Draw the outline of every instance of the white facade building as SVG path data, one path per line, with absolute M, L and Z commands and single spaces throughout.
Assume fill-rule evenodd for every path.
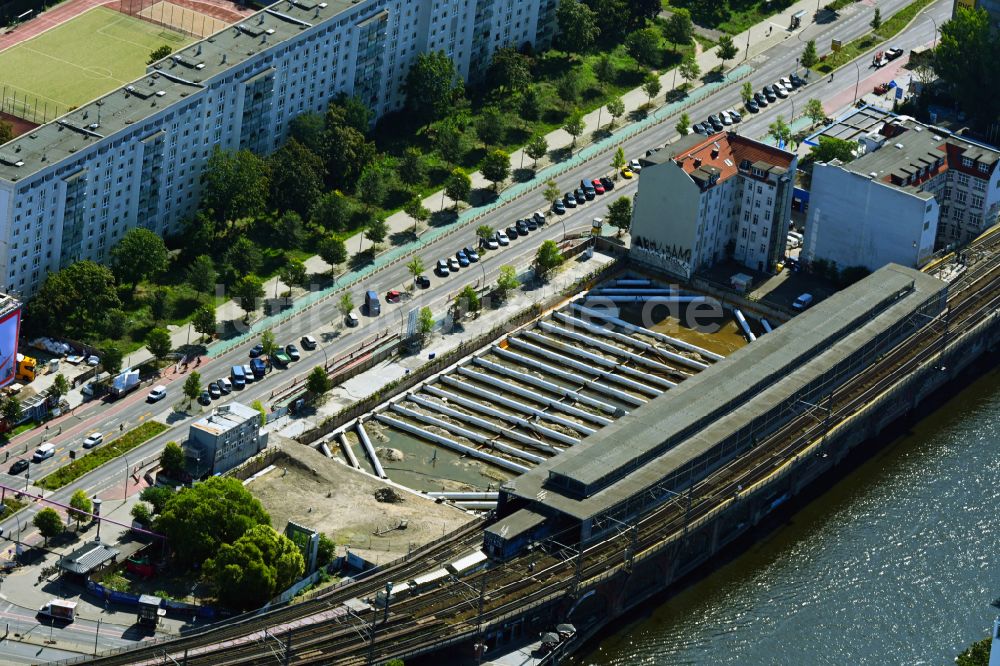
M 421 52 L 445 51 L 466 80 L 483 75 L 496 48 L 548 42 L 553 30 L 555 0 L 328 0 L 282 0 L 235 25 L 151 65 L 145 76 L 0 147 L 0 290 L 12 290 L 23 297 L 33 295 L 47 274 L 78 260 L 106 261 L 111 249 L 128 229 L 140 225 L 161 234 L 176 232 L 198 205 L 202 168 L 214 147 L 269 153 L 283 143 L 290 120 L 303 112 L 323 112 L 331 99 L 341 93 L 358 96 L 379 116 L 403 107 L 405 78 L 412 60 Z
M 207 416 L 190 425 L 188 440 L 184 446 L 187 469 L 195 478 L 224 473 L 260 452 L 267 445 L 268 435 L 260 433 L 261 413 L 255 409 L 237 402 L 231 402 L 215 409 Z
M 709 136 L 691 135 L 663 148 L 644 160 L 633 212 L 631 257 L 686 279 L 696 271 L 730 258 L 756 271 L 770 273 L 784 255 L 791 207 L 792 192 L 797 161 L 795 155 L 731 132 Z

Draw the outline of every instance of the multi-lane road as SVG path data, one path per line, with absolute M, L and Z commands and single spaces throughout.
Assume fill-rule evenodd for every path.
M 549 224 L 499 251 L 485 254 L 482 261 L 444 279 L 430 274 L 431 286 L 398 304 L 383 303 L 383 314 L 375 319 L 362 314 L 359 328 L 342 329 L 336 298 L 330 298 L 273 328 L 278 343 L 297 343 L 304 334 L 311 334 L 320 341 L 320 349 L 303 351 L 302 360 L 216 402 L 268 400 L 274 390 L 296 378 L 302 380 L 313 367 L 346 354 L 374 335 L 399 331 L 410 309 L 427 306 L 440 316 L 455 293 L 467 284 L 493 280 L 502 264 L 526 265 L 542 240 L 560 238 L 589 227 L 591 218 L 606 216 L 608 202 L 618 196 L 635 194 L 638 180 L 620 181 L 616 190 L 562 216 L 549 215 Z M 38 478 L 69 460 L 69 451 L 77 449 L 87 433 L 97 430 L 111 436 L 124 424 L 126 429 L 150 418 L 171 424 L 172 430 L 134 450 L 126 460 L 113 461 L 47 498 L 65 503 L 77 487 L 91 494 L 122 487 L 130 466 L 156 455 L 166 441 L 184 439 L 188 424 L 202 413 L 198 406 L 181 413 L 172 411 L 181 400 L 180 387 L 186 374 L 165 377 L 169 397 L 157 404 L 145 403 L 145 389 L 110 405 L 77 408 L 77 417 L 64 420 L 62 431 L 49 438 L 57 447 L 56 457 L 31 468 L 31 478 Z M 816 39 L 822 53 L 832 37 L 847 40 L 867 32 L 873 8 L 862 2 L 847 9 L 843 16 L 831 22 L 808 24 L 747 62 L 755 69 L 749 78 L 756 90 L 793 71 L 806 41 Z M 778 114 L 790 118 L 793 104 L 800 115 L 807 99 L 834 100 L 870 74 L 870 52 L 836 73 L 831 83 L 828 77 L 819 78 L 757 114 L 744 113 L 744 122 L 732 129 L 752 137 L 762 136 Z M 547 205 L 537 189 L 416 252 L 429 269 L 442 257 L 452 256 L 458 248 L 475 245 L 475 227 L 483 223 L 501 229 Z M 950 16 L 950 5 L 941 0 L 924 11 L 909 28 L 892 41 L 905 50 L 932 42 L 935 28 L 928 15 L 940 24 Z M 654 125 L 620 143 L 628 157 L 640 157 L 647 150 L 677 138 L 673 120 Z M 367 288 L 383 294 L 390 289 L 398 289 L 410 279 L 404 262 L 397 262 L 350 289 L 357 303 Z M 574 189 L 582 178 L 591 179 L 609 173 L 611 142 L 608 151 L 562 173 L 556 180 L 563 192 Z M 730 85 L 684 110 L 695 123 L 711 114 L 741 104 L 739 86 Z M 206 382 L 228 376 L 231 365 L 247 361 L 248 345 L 204 361 L 196 369 Z M 888 0 L 878 3 L 884 18 L 907 4 L 905 0 Z M 0 483 L 22 488 L 26 479 L 5 474 L 10 463 L 4 465 Z M 19 523 L 26 526 L 40 506 L 36 504 L 21 512 Z M 18 522 L 11 518 L 0 523 L 6 535 L 18 530 Z

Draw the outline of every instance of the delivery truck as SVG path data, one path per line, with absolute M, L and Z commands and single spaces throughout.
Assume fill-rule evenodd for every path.
M 59 599 L 52 599 L 40 608 L 39 615 L 47 616 L 55 620 L 71 622 L 75 619 L 75 609 L 78 603 Z

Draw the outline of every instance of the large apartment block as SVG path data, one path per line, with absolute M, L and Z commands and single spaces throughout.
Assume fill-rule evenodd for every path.
M 817 164 L 814 169 L 802 257 L 808 261 L 823 259 L 842 267 L 860 265 L 874 271 L 890 262 L 918 268 L 938 249 L 962 246 L 1000 220 L 1000 151 L 903 116 L 895 116 L 879 109 L 866 108 L 851 112 L 816 136 L 832 136 L 855 143 L 857 157 L 846 163 Z
M 47 274 L 84 258 L 103 263 L 126 230 L 139 225 L 161 234 L 176 232 L 197 207 L 203 166 L 213 148 L 248 149 L 265 155 L 281 145 L 291 119 L 307 111 L 323 112 L 330 100 L 340 93 L 359 96 L 379 116 L 403 107 L 405 77 L 418 53 L 442 51 L 451 57 L 462 77 L 472 81 L 484 73 L 496 48 L 547 43 L 552 34 L 556 0 L 281 0 L 240 23 L 194 44 L 150 66 L 145 76 L 0 147 L 0 291 L 13 291 L 24 297 L 34 294 Z
M 731 132 L 707 136 L 691 134 L 645 158 L 633 213 L 631 257 L 686 279 L 696 272 L 729 258 L 755 271 L 770 273 L 785 254 L 793 187 L 797 162 L 794 154 Z

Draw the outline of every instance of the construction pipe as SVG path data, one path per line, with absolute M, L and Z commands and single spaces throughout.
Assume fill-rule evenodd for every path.
M 546 321 L 540 321 L 537 326 L 548 332 L 590 345 L 608 353 L 626 357 L 638 364 L 666 373 L 678 372 L 675 368 L 613 345 L 596 339 L 590 336 L 563 328 Z
M 596 297 L 617 295 L 620 296 L 642 296 L 646 297 L 657 296 L 667 296 L 667 297 L 680 295 L 677 290 L 663 288 L 659 288 L 651 287 L 604 287 L 591 290 L 587 296 Z
M 549 445 L 529 436 L 514 432 L 495 423 L 451 408 L 419 395 L 411 394 L 408 399 L 420 406 L 432 410 L 459 420 L 465 421 L 496 434 L 505 436 L 513 440 L 553 455 L 560 453 L 561 449 Z
M 751 343 L 755 341 L 756 337 L 751 330 L 745 317 L 739 309 L 733 309 L 734 315 L 738 323 Z
M 494 345 L 491 351 L 501 357 L 524 366 L 535 368 L 565 380 L 575 382 L 584 387 L 589 387 L 597 391 L 621 401 L 631 403 L 634 407 L 643 405 L 648 401 L 623 391 L 599 383 L 596 379 L 584 377 L 575 374 L 518 354 Z
M 670 296 L 665 295 L 661 296 L 657 295 L 652 297 L 629 295 L 618 295 L 614 294 L 606 295 L 588 293 L 585 299 L 596 298 L 618 304 L 623 303 L 627 304 L 634 303 L 644 303 L 669 305 L 672 304 L 688 304 L 705 302 L 708 298 L 704 296 L 682 296 L 678 295 Z
M 482 460 L 516 473 L 521 474 L 528 472 L 529 468 L 519 464 L 459 443 L 447 438 L 430 432 L 424 429 L 391 417 L 383 413 L 378 413 L 373 417 L 381 422 L 394 428 L 441 445 L 468 456 Z
M 524 397 L 566 414 L 571 415 L 602 426 L 610 425 L 611 420 L 599 415 L 591 413 L 563 403 L 556 400 L 512 384 L 503 380 L 480 373 L 473 372 L 466 369 L 468 377 L 502 390 Z M 448 375 L 442 377 L 442 381 L 461 388 L 466 384 Z M 493 393 L 486 392 L 485 398 L 499 400 L 499 395 L 495 398 Z
M 617 317 L 595 309 L 589 308 L 574 302 L 570 304 L 571 308 L 582 314 L 607 321 L 630 332 L 639 333 L 670 344 L 684 350 L 698 353 L 707 358 L 717 361 L 723 360 L 725 357 L 692 344 L 644 327 L 632 324 Z
M 376 475 L 383 479 L 388 478 L 380 462 L 377 457 L 375 450 L 366 432 L 360 419 L 357 422 L 357 431 L 361 442 L 371 462 Z
M 615 374 L 610 371 L 594 367 L 556 353 L 521 342 L 518 347 L 534 353 L 545 358 L 586 373 L 595 374 L 602 380 L 618 383 L 640 392 L 655 397 L 662 394 L 663 390 Z M 501 347 L 494 345 L 493 350 L 498 355 L 521 363 L 534 364 L 538 363 L 536 360 Z M 515 339 L 508 339 L 508 344 L 513 343 Z M 538 364 L 543 367 L 550 367 L 545 364 Z
M 660 348 L 643 341 L 634 339 L 626 335 L 557 311 L 555 315 L 561 322 L 576 326 L 580 326 L 589 331 L 618 341 L 645 351 L 663 356 L 677 363 L 700 371 L 709 368 L 707 364 L 686 357 L 671 351 Z
M 495 373 L 513 378 L 525 383 L 551 392 L 611 414 L 615 414 L 620 408 L 592 397 L 583 395 L 576 391 L 526 373 L 488 360 L 481 357 L 473 358 L 473 363 Z
M 351 466 L 357 469 L 361 469 L 361 467 L 346 436 L 345 432 L 342 431 L 337 434 L 337 438 L 344 453 Z
M 532 422 L 523 418 L 463 397 L 445 390 L 435 385 L 425 385 L 422 390 L 442 399 L 510 423 L 543 435 L 548 438 L 556 440 L 564 444 L 573 445 L 580 443 L 580 439 L 565 434 L 551 429 L 538 423 Z
M 760 321 L 766 333 L 770 333 L 773 329 L 769 322 L 764 318 L 761 318 Z
M 480 492 L 464 491 L 430 491 L 425 493 L 430 497 L 451 500 L 481 501 L 498 500 L 499 496 L 499 492 L 495 491 L 491 492 L 484 491 Z
M 331 451 L 327 443 L 323 442 L 320 445 L 321 452 L 328 458 L 333 458 Z
M 546 458 L 496 441 L 489 437 L 447 421 L 405 407 L 398 403 L 394 403 L 390 406 L 391 410 L 407 417 L 442 429 L 481 445 L 501 451 L 515 457 L 537 464 L 544 462 Z
M 509 344 L 529 352 L 570 365 L 574 362 L 578 365 L 584 365 L 568 357 L 573 356 L 591 361 L 596 364 L 603 365 L 610 370 L 603 370 L 593 367 L 589 368 L 594 372 L 602 372 L 606 376 L 620 382 L 623 378 L 620 374 L 641 378 L 664 388 L 672 388 L 676 386 L 675 382 L 649 374 L 640 370 L 623 365 L 619 361 L 607 359 L 591 352 L 556 341 L 535 331 L 524 331 L 520 336 L 535 341 L 535 346 L 519 338 L 508 338 Z M 539 345 L 545 345 L 564 353 L 558 354 Z
M 455 501 L 454 504 L 458 507 L 462 509 L 476 511 L 490 511 L 496 508 L 497 502 L 495 501 Z
M 636 287 L 647 286 L 652 286 L 652 281 L 648 279 L 630 278 L 621 278 L 614 281 L 615 286 L 623 287 L 628 286 Z

